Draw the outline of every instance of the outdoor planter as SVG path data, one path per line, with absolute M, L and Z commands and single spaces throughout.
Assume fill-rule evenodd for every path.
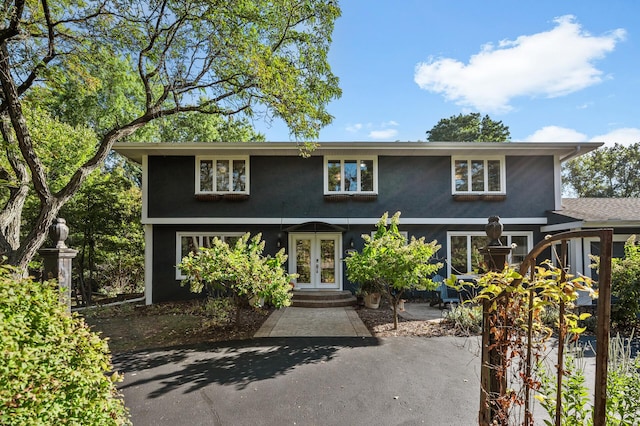
M 380 303 L 381 297 L 380 293 L 371 293 L 364 296 L 365 307 L 372 309 L 378 309 Z
M 406 299 L 400 299 L 398 302 L 398 308 L 397 306 L 398 311 L 403 311 L 405 310 L 405 306 L 404 306 Z

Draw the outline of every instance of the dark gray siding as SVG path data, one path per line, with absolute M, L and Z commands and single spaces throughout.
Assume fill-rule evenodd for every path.
M 176 232 L 183 232 L 262 232 L 266 245 L 266 253 L 273 254 L 278 250 L 276 244 L 279 234 L 283 248 L 288 249 L 285 228 L 293 224 L 269 225 L 189 225 L 189 218 L 223 217 L 296 218 L 377 218 L 385 212 L 401 211 L 403 217 L 426 218 L 475 218 L 496 215 L 503 217 L 544 217 L 547 211 L 554 209 L 553 157 L 506 157 L 507 197 L 501 201 L 456 201 L 451 193 L 451 159 L 447 157 L 404 157 L 382 156 L 378 157 L 378 197 L 373 201 L 328 201 L 323 194 L 323 157 L 251 157 L 250 162 L 250 198 L 244 201 L 199 201 L 195 199 L 195 157 L 150 157 L 148 161 L 148 218 L 184 218 L 183 225 L 153 225 L 153 303 L 195 297 L 175 279 L 176 251 Z M 444 261 L 446 256 L 446 231 L 482 231 L 484 225 L 449 225 L 407 225 L 400 228 L 411 235 L 437 241 L 442 245 L 436 260 Z M 369 234 L 374 230 L 374 226 L 350 225 L 343 231 L 343 248 L 347 249 L 352 238 L 356 250 L 362 249 L 362 233 Z M 539 225 L 505 226 L 505 231 L 534 231 L 533 243 L 540 241 Z M 343 289 L 355 291 L 355 283 L 349 283 L 343 274 Z
M 298 157 L 250 157 L 250 199 L 243 201 L 199 201 L 195 199 L 195 157 L 149 157 L 148 198 L 148 214 L 150 218 L 207 217 L 378 217 L 385 211 L 393 212 L 400 210 L 404 217 L 483 217 L 497 214 L 503 217 L 544 217 L 547 211 L 554 209 L 554 170 L 552 157 L 506 157 L 507 197 L 502 201 L 457 201 L 451 194 L 451 161 L 449 157 L 391 157 L 379 156 L 378 161 L 378 198 L 374 201 L 328 201 L 323 195 L 323 160 L 320 156 L 306 159 Z

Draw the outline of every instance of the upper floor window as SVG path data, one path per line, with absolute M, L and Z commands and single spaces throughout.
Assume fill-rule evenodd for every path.
M 480 158 L 452 157 L 452 173 L 453 193 L 505 193 L 505 161 L 503 157 Z
M 373 157 L 347 158 L 330 158 L 325 157 L 324 178 L 324 188 L 325 194 L 348 193 L 377 193 L 377 158 Z
M 249 193 L 249 161 L 248 157 L 203 157 L 196 157 L 196 193 Z

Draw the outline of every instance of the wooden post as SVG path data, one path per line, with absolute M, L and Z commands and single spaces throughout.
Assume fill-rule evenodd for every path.
M 607 381 L 611 310 L 611 260 L 612 254 L 613 232 L 611 229 L 604 229 L 600 236 L 600 261 L 598 294 L 597 315 L 596 346 L 596 369 L 594 401 L 594 426 L 605 426 L 606 422 Z
M 483 305 L 481 367 L 481 388 L 479 418 L 479 424 L 483 426 L 492 424 L 495 414 L 495 407 L 493 400 L 506 389 L 506 377 L 499 378 L 494 374 L 494 370 L 502 364 L 498 351 L 493 346 L 495 342 L 494 337 L 491 333 L 489 321 L 489 311 L 492 301 L 484 300 Z M 502 231 L 502 224 L 500 224 L 498 216 L 491 216 L 485 230 L 490 240 L 489 244 L 479 252 L 484 255 L 485 263 L 489 271 L 499 272 L 503 270 L 507 262 L 507 258 L 511 251 L 511 247 L 501 245 L 500 238 Z

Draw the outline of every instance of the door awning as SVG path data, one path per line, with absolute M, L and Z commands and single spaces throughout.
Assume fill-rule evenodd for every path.
M 286 232 L 344 232 L 347 230 L 340 226 L 324 222 L 305 222 L 307 223 L 297 224 L 283 229 Z

